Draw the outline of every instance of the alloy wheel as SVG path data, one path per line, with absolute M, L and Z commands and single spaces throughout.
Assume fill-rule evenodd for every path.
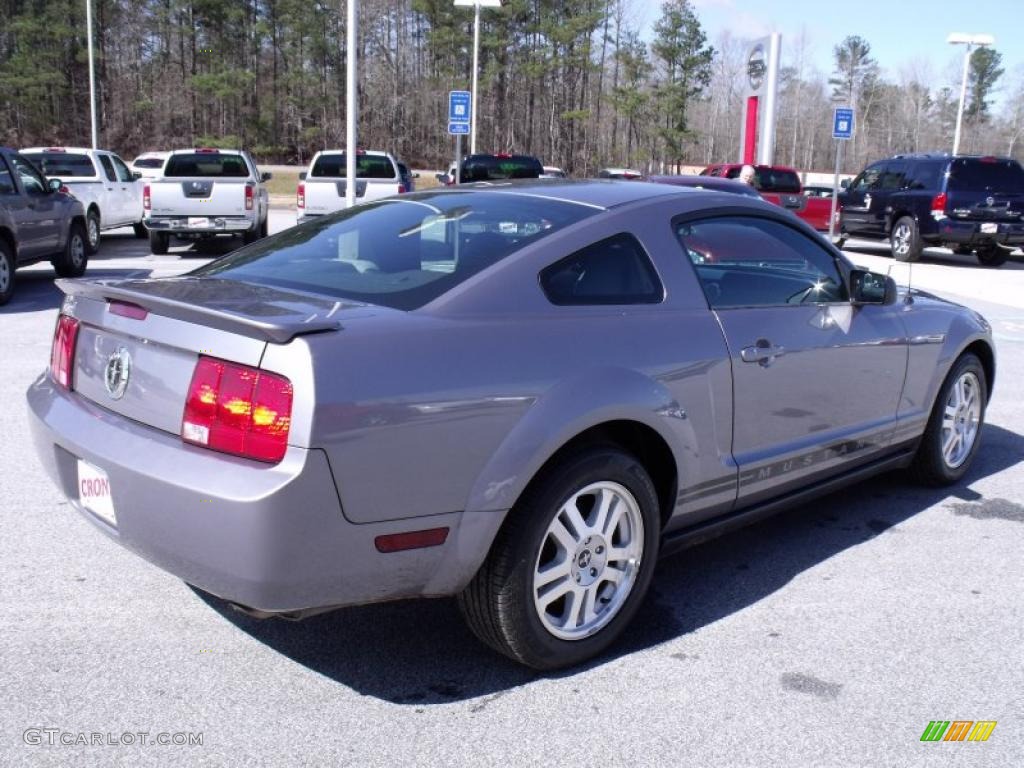
M 970 371 L 965 371 L 955 382 L 951 388 L 944 409 L 941 434 L 941 448 L 943 460 L 952 470 L 961 466 L 970 454 L 978 435 L 981 417 L 981 392 L 980 383 L 976 375 Z
M 906 223 L 900 223 L 893 232 L 892 237 L 894 245 L 894 251 L 900 255 L 903 255 L 909 252 L 911 235 L 910 228 Z
M 640 508 L 633 494 L 621 484 L 610 482 L 596 482 L 577 491 L 565 502 L 551 521 L 544 535 L 534 568 L 533 589 L 535 610 L 544 628 L 555 637 L 566 640 L 577 640 L 593 635 L 611 622 L 623 605 L 637 580 L 644 544 L 644 526 Z

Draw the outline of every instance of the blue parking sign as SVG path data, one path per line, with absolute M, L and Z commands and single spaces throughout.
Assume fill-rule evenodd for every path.
M 448 133 L 451 135 L 468 135 L 470 127 L 468 123 L 450 122 L 448 125 Z
M 449 94 L 449 109 L 448 122 L 469 124 L 471 119 L 471 95 L 469 91 L 451 91 Z
M 838 107 L 834 111 L 834 116 L 832 137 L 835 139 L 848 139 L 852 138 L 854 126 L 854 111 L 852 108 Z

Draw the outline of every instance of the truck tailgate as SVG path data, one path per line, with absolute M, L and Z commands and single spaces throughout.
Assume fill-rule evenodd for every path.
M 172 179 L 156 180 L 149 182 L 151 191 L 151 212 L 153 216 L 243 216 L 247 214 L 245 203 L 246 197 L 246 186 L 253 183 L 244 179 L 176 178 Z
M 347 179 L 317 179 L 308 177 L 305 181 L 305 209 L 308 214 L 320 215 L 330 213 L 344 208 L 347 186 Z M 365 202 L 399 194 L 400 180 L 356 179 L 356 197 L 359 202 Z

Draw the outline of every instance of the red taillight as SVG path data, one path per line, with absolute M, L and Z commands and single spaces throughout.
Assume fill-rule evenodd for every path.
M 391 553 L 406 550 L 439 546 L 445 543 L 449 530 L 448 526 L 430 529 L 393 534 L 380 535 L 375 538 L 375 548 L 382 553 Z
M 144 210 L 151 210 L 151 188 L 149 184 L 145 184 L 143 191 L 143 204 Z
M 60 314 L 55 329 L 51 353 L 50 371 L 55 381 L 66 389 L 72 389 L 72 374 L 75 349 L 79 324 L 78 320 L 67 315 Z
M 245 210 L 253 210 L 253 187 L 248 185 L 245 188 Z
M 108 301 L 108 312 L 112 314 L 138 320 L 145 320 L 148 315 L 148 310 L 136 304 L 114 300 Z
M 46 152 L 57 153 L 62 153 L 66 152 L 66 149 L 62 147 L 50 147 L 45 150 Z
M 398 194 L 403 194 L 407 192 L 408 191 L 405 185 L 406 184 L 399 184 L 398 189 Z
M 933 197 L 931 203 L 931 211 L 945 211 L 948 199 L 947 194 L 944 192 Z
M 216 450 L 268 462 L 278 462 L 283 458 L 287 448 L 293 393 L 291 381 L 279 375 L 209 357 L 200 357 L 192 378 L 183 415 L 181 435 L 185 441 Z
M 66 194 L 71 194 L 71 192 L 70 188 L 63 184 L 59 187 L 58 191 L 61 193 Z
M 205 148 L 197 148 L 193 151 L 198 154 L 219 154 L 219 150 L 215 148 L 203 147 Z
M 297 189 L 297 208 L 304 209 L 305 205 L 305 187 L 304 183 L 299 183 Z

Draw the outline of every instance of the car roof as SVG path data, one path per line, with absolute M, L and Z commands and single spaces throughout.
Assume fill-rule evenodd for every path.
M 82 154 L 91 152 L 112 153 L 108 150 L 98 149 L 94 150 L 90 148 L 82 147 L 73 147 L 54 145 L 43 147 L 22 148 L 19 152 L 26 153 L 38 153 L 54 151 L 64 153 L 78 153 Z
M 240 155 L 243 154 L 243 150 L 234 149 L 211 147 L 193 147 L 195 148 L 176 149 L 169 152 L 168 155 L 202 153 L 201 151 L 213 150 L 211 153 L 219 153 Z
M 357 155 L 382 156 L 390 157 L 390 153 L 380 150 L 367 150 L 357 149 Z M 326 149 L 317 152 L 317 155 L 325 155 L 344 154 L 347 152 L 343 147 L 338 149 Z
M 674 196 L 694 201 L 693 209 L 715 200 L 731 204 L 745 200 L 761 208 L 761 201 L 732 193 L 640 181 L 632 181 L 608 179 L 528 179 L 499 182 L 474 182 L 447 188 L 435 188 L 421 194 L 456 194 L 475 189 L 518 195 L 547 198 L 607 210 L 639 201 Z

